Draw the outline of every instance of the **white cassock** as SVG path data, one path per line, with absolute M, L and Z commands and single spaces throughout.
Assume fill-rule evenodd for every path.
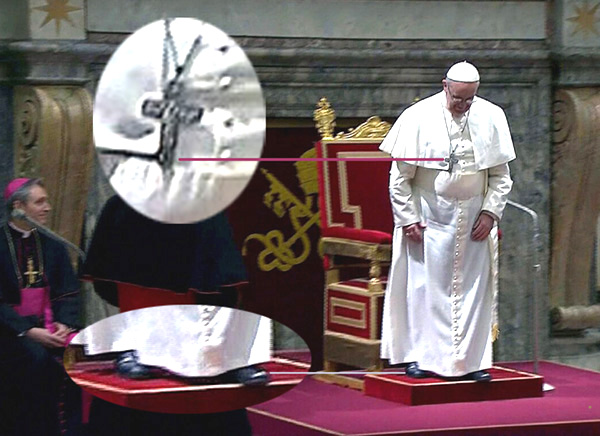
M 497 224 L 486 241 L 476 242 L 471 239 L 472 228 L 481 211 L 488 211 L 500 220 L 512 185 L 507 161 L 516 158 L 506 118 L 501 108 L 476 96 L 468 114 L 456 120 L 445 106 L 446 100 L 443 92 L 419 102 L 405 110 L 379 147 L 396 158 L 447 158 L 452 151 L 456 160 L 450 173 L 448 162 L 393 162 L 390 174 L 390 195 L 395 223 L 392 259 L 384 305 L 381 356 L 393 364 L 416 361 L 421 369 L 445 376 L 458 376 L 492 367 L 492 326 L 496 323 L 497 257 Z M 421 243 L 415 243 L 404 236 L 402 227 L 417 222 L 426 225 Z
M 137 350 L 140 363 L 165 369 L 175 374 L 186 377 L 209 377 L 218 375 L 234 369 L 269 361 L 271 356 L 271 319 L 256 314 L 240 310 L 206 305 L 178 305 L 153 307 L 122 313 L 102 320 L 88 327 L 78 334 L 70 344 L 84 345 L 85 353 L 91 355 L 132 350 Z

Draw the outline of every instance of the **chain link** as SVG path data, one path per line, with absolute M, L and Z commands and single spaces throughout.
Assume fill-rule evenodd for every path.
M 174 40 L 171 32 L 170 25 L 172 18 L 167 18 L 164 20 L 165 34 L 163 41 L 163 48 L 162 71 L 161 79 L 162 81 L 162 88 L 165 89 L 167 85 L 169 72 L 170 71 L 169 64 L 169 55 L 171 55 L 172 60 L 175 70 L 179 65 L 178 58 L 178 54 Z

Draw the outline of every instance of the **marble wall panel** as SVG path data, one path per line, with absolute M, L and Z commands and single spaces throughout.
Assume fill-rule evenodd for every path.
M 13 145 L 13 123 L 12 102 L 13 94 L 12 87 L 5 85 L 0 85 L 0 156 L 3 156 L 0 160 L 0 192 L 3 192 L 4 188 L 13 177 L 13 162 L 14 158 Z M 6 219 L 4 196 L 0 196 L 0 223 Z
M 556 10 L 554 16 L 556 21 L 555 26 L 557 30 L 556 37 L 556 42 L 560 45 L 567 47 L 596 48 L 600 48 L 600 1 L 576 0 L 564 0 L 556 2 Z
M 219 27 L 231 35 L 245 35 L 294 38 L 298 37 L 372 39 L 457 39 L 461 38 L 482 39 L 544 39 L 546 34 L 546 6 L 544 1 L 428 1 L 407 1 L 333 0 L 287 0 L 284 5 L 276 0 L 231 1 L 203 0 L 201 8 L 195 0 L 175 0 L 168 2 L 157 0 L 130 0 L 130 8 L 122 8 L 120 0 L 87 0 L 87 22 L 89 31 L 104 32 L 131 32 L 148 23 L 166 16 L 182 16 L 199 18 Z

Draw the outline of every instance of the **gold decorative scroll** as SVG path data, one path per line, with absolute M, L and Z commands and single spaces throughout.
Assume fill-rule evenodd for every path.
M 90 95 L 84 88 L 69 86 L 16 86 L 14 94 L 14 169 L 15 177 L 43 177 L 52 206 L 48 226 L 75 244 L 79 244 L 81 235 L 94 154 L 92 135 L 92 100 Z
M 323 140 L 369 139 L 383 139 L 387 134 L 391 128 L 391 124 L 376 116 L 369 117 L 366 121 L 355 128 L 351 128 L 346 132 L 339 132 L 334 139 L 333 134 L 336 123 L 336 117 L 335 112 L 327 98 L 322 97 L 317 104 L 317 108 L 314 112 L 314 120 L 316 123 L 316 127 L 320 134 Z
M 552 307 L 585 306 L 590 305 L 590 281 L 597 221 L 600 211 L 600 88 L 581 88 L 569 90 L 560 90 L 556 93 L 553 107 L 554 125 L 552 171 L 552 243 L 550 281 L 550 302 Z
M 366 121 L 355 128 L 350 128 L 347 133 L 341 132 L 336 135 L 334 139 L 381 139 L 385 137 L 391 128 L 391 124 L 381 120 L 378 116 L 373 116 Z

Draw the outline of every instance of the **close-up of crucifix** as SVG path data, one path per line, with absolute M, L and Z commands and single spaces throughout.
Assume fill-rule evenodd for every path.
M 448 171 L 448 172 L 452 172 L 454 164 L 458 163 L 460 161 L 459 160 L 455 155 L 454 151 L 446 158 L 443 160 L 449 164 Z
M 234 199 L 248 182 L 257 164 L 237 159 L 260 156 L 264 139 L 266 110 L 258 77 L 242 49 L 224 32 L 208 23 L 188 18 L 166 18 L 146 25 L 125 39 L 109 60 L 99 82 L 94 103 L 94 139 L 101 166 L 115 191 L 142 214 L 162 222 L 178 223 L 193 222 L 213 215 Z
M 138 158 L 158 162 L 167 175 L 171 173 L 178 141 L 179 130 L 181 125 L 189 126 L 200 123 L 204 111 L 203 107 L 186 104 L 184 82 L 201 47 L 202 35 L 196 37 L 183 63 L 179 63 L 178 56 L 170 29 L 171 19 L 165 19 L 165 36 L 163 44 L 162 85 L 162 98 L 147 98 L 142 102 L 141 111 L 142 116 L 160 122 L 160 141 L 158 150 L 154 153 L 146 153 L 128 150 L 112 149 L 99 149 L 100 153 L 104 154 Z M 170 63 L 174 64 L 175 75 L 172 79 L 168 79 L 171 70 Z
M 29 258 L 27 261 L 27 271 L 23 273 L 25 274 L 23 275 L 27 276 L 27 282 L 29 286 L 33 285 L 37 281 L 37 277 L 39 273 L 38 271 L 35 271 L 33 259 Z

